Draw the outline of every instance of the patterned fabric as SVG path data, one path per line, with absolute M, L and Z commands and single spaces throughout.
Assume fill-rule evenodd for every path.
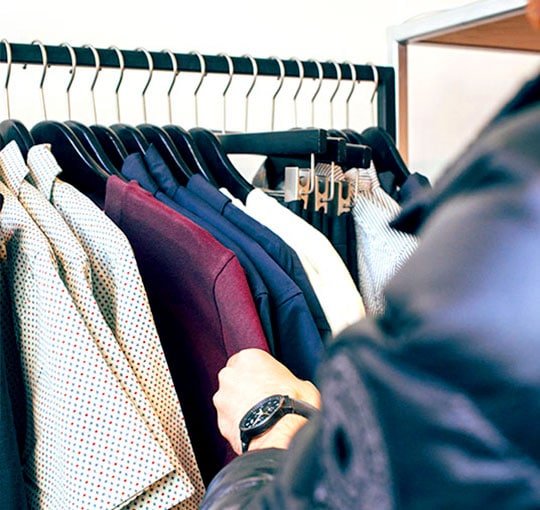
M 355 189 L 358 182 L 358 188 L 352 211 L 355 225 L 358 255 L 358 268 L 360 292 L 369 315 L 381 315 L 385 308 L 385 302 L 383 296 L 383 290 L 388 281 L 413 253 L 418 245 L 415 237 L 395 230 L 388 225 L 398 215 L 401 209 L 397 202 L 382 189 L 378 180 L 376 170 L 372 165 L 369 169 L 351 169 L 344 174 L 341 168 L 335 164 L 334 169 L 334 177 L 338 180 L 348 179 Z M 318 165 L 317 174 L 330 177 L 332 170 L 331 165 Z
M 365 316 L 365 312 L 361 297 L 347 268 L 333 247 L 324 235 L 259 189 L 255 189 L 248 194 L 246 202 L 246 210 L 248 214 L 273 231 L 283 239 L 289 246 L 295 250 L 301 261 L 325 314 L 334 336 L 350 325 L 356 322 Z
M 153 447 L 153 438 L 103 359 L 57 272 L 54 256 L 46 239 L 8 188 L 0 183 L 0 192 L 6 197 L 0 217 L 0 264 L 12 297 L 14 326 L 20 352 L 27 400 L 27 433 L 23 460 L 28 499 L 31 508 L 62 509 L 101 508 L 112 509 L 124 504 L 170 471 L 170 465 L 161 450 Z
M 334 165 L 327 163 L 317 163 L 315 166 L 315 174 L 319 176 L 326 177 L 330 178 L 333 174 L 335 180 L 344 180 L 344 174 L 342 168 L 338 165 Z
M 204 488 L 196 462 L 182 412 L 153 320 L 145 292 L 131 248 L 125 236 L 92 202 L 70 185 L 56 178 L 61 170 L 47 145 L 38 145 L 30 149 L 28 156 L 31 178 L 38 188 L 53 204 L 86 252 L 91 265 L 94 296 L 105 319 L 127 359 L 145 396 L 158 418 L 167 437 L 161 436 L 164 446 L 168 442 L 172 447 L 167 449 L 176 472 L 158 484 L 132 504 L 129 508 L 169 508 L 178 502 L 182 502 L 177 508 L 196 509 L 204 492 Z
M 92 294 L 92 280 L 89 262 L 84 251 L 61 216 L 42 194 L 24 179 L 28 171 L 16 142 L 12 142 L 0 152 L 0 175 L 2 179 L 18 197 L 21 203 L 48 239 L 56 257 L 60 274 L 79 312 L 105 360 L 123 389 L 137 409 L 158 443 L 153 447 L 161 447 L 171 462 L 171 472 L 176 461 L 176 456 L 170 441 L 128 362 L 123 352 L 105 321 Z M 171 492 L 169 496 L 170 507 L 193 494 L 192 486 L 187 475 L 181 466 L 174 466 L 178 471 L 177 482 L 186 488 L 186 494 Z

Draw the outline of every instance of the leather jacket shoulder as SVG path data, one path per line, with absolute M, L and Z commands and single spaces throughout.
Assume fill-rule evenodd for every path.
M 224 468 L 213 480 L 201 508 L 208 510 L 241 509 L 359 509 L 380 510 L 393 509 L 492 508 L 513 510 L 540 508 L 540 311 L 540 96 L 532 94 L 532 100 L 520 103 L 488 127 L 430 191 L 406 207 L 396 225 L 420 236 L 418 249 L 386 288 L 387 311 L 380 318 L 364 320 L 344 332 L 328 351 L 317 376 L 323 404 L 321 415 L 299 432 L 289 450 L 263 450 L 243 455 Z

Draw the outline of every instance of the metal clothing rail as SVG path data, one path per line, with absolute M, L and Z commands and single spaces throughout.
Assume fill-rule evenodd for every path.
M 393 67 L 376 66 L 378 77 L 377 99 L 378 125 L 383 128 L 395 139 L 396 129 L 395 74 Z M 10 43 L 13 63 L 24 64 L 42 64 L 42 54 L 38 45 L 28 44 Z M 45 45 L 49 65 L 60 66 L 72 66 L 71 56 L 67 47 L 56 45 Z M 124 58 L 125 69 L 148 69 L 148 62 L 144 52 L 135 50 L 120 50 Z M 191 72 L 202 72 L 198 55 L 187 53 L 173 53 L 177 61 L 178 71 Z M 206 67 L 206 73 L 215 74 L 229 74 L 229 69 L 226 57 L 214 55 L 203 55 Z M 275 58 L 255 58 L 258 68 L 258 76 L 281 76 L 280 66 Z M 93 52 L 89 47 L 73 47 L 76 57 L 76 66 L 95 67 Z M 99 48 L 100 66 L 108 68 L 119 68 L 120 64 L 116 52 L 112 49 Z M 173 71 L 171 59 L 167 53 L 150 51 L 155 70 Z M 253 68 L 248 57 L 231 57 L 234 74 L 253 75 Z M 358 65 L 354 65 L 358 81 L 376 81 L 372 65 Z M 306 78 L 320 78 L 317 63 L 311 61 L 300 61 Z M 300 77 L 300 71 L 296 60 L 282 60 L 286 77 Z M 323 72 L 322 79 L 337 79 L 337 71 L 332 63 L 320 62 Z M 351 80 L 353 77 L 348 63 L 339 63 L 342 80 Z M 6 62 L 6 46 L 0 43 L 0 62 Z

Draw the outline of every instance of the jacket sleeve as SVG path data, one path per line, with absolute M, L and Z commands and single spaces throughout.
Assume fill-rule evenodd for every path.
M 374 510 L 440 508 L 456 508 L 475 510 L 483 506 L 506 510 L 539 508 L 540 500 L 540 473 L 537 466 L 506 439 L 469 398 L 442 381 L 403 363 L 396 356 L 383 352 L 356 328 L 348 331 L 321 370 L 322 396 L 325 403 L 320 418 L 307 425 L 297 436 L 289 450 L 262 450 L 243 455 L 224 468 L 211 484 L 201 508 L 205 510 L 272 510 L 345 509 Z
M 475 151 L 471 151 L 447 188 L 438 190 L 433 213 L 422 227 L 420 247 L 386 288 L 386 312 L 377 319 L 365 320 L 348 329 L 329 350 L 317 376 L 323 403 L 321 415 L 298 434 L 288 451 L 265 450 L 242 456 L 226 467 L 211 484 L 202 507 L 207 510 L 244 509 L 300 510 L 315 509 L 393 509 L 458 508 L 531 509 L 540 507 L 540 436 L 534 424 L 540 422 L 540 373 L 538 369 L 540 318 L 537 307 L 540 302 L 540 145 L 539 106 L 533 112 L 489 134 Z

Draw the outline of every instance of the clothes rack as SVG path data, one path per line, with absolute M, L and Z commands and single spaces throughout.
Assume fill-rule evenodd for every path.
M 378 76 L 376 77 L 372 66 L 354 64 L 358 81 L 374 81 L 378 78 L 377 97 L 377 125 L 385 129 L 395 140 L 396 130 L 395 75 L 393 67 L 376 66 Z M 12 63 L 42 65 L 42 55 L 39 46 L 35 44 L 10 43 L 12 54 Z M 49 66 L 72 66 L 71 57 L 67 47 L 58 45 L 45 45 Z M 148 69 L 147 57 L 143 51 L 121 49 L 125 62 L 124 69 Z M 173 52 L 178 64 L 178 71 L 191 72 L 201 72 L 199 57 L 194 54 Z M 226 58 L 218 55 L 203 55 L 207 74 L 227 74 L 229 70 Z M 271 58 L 255 58 L 259 76 L 280 76 L 280 67 L 277 61 Z M 95 63 L 91 48 L 86 47 L 73 47 L 76 57 L 77 66 L 94 67 Z M 158 51 L 150 51 L 155 70 L 173 71 L 170 56 L 166 53 Z M 113 49 L 99 48 L 100 66 L 108 68 L 119 68 L 118 56 Z M 249 75 L 253 73 L 252 65 L 248 57 L 231 57 L 233 64 L 234 74 Z M 282 60 L 286 77 L 300 77 L 297 60 Z M 317 64 L 312 61 L 300 61 L 304 69 L 304 78 L 319 78 Z M 320 62 L 323 72 L 322 79 L 337 79 L 336 69 L 332 63 Z M 352 80 L 351 69 L 347 63 L 339 63 L 343 80 Z M 5 45 L 0 45 L 0 62 L 7 62 Z

